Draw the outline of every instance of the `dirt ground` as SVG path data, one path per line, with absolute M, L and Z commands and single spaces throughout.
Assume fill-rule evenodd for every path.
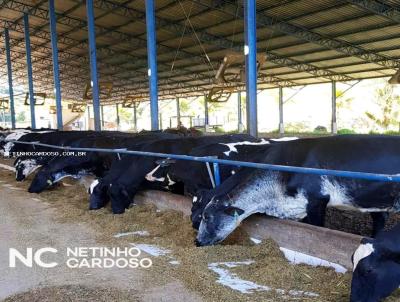
M 349 300 L 350 273 L 340 274 L 329 268 L 316 268 L 304 265 L 292 265 L 286 260 L 274 241 L 264 241 L 260 244 L 254 244 L 240 228 L 222 245 L 198 248 L 193 243 L 195 236 L 188 217 L 173 211 L 159 211 L 153 206 L 134 206 L 122 215 L 113 215 L 109 208 L 96 211 L 88 211 L 88 196 L 84 187 L 77 182 L 64 185 L 38 195 L 25 193 L 30 181 L 15 183 L 12 172 L 0 169 L 0 229 L 5 231 L 0 233 L 0 299 L 8 297 L 5 301 L 211 301 L 300 301 L 337 302 Z M 128 246 L 132 243 L 146 252 L 153 261 L 153 266 L 148 269 L 47 269 L 37 270 L 25 268 L 14 271 L 8 267 L 8 247 L 51 246 L 61 249 L 66 246 Z M 400 293 L 398 292 L 387 301 L 400 301 Z

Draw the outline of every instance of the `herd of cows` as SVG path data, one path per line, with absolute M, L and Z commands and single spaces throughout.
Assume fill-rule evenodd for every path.
M 114 132 L 35 130 L 20 129 L 0 131 L 0 150 L 5 157 L 13 157 L 17 181 L 22 181 L 34 173 L 29 189 L 29 193 L 39 193 L 55 186 L 65 177 L 79 178 L 85 175 L 92 175 L 96 177 L 89 190 L 89 210 L 104 208 L 110 202 L 113 214 L 121 214 L 130 207 L 137 192 L 149 189 L 167 191 L 191 196 L 193 200 L 191 216 L 193 227 L 198 230 L 196 244 L 200 246 L 217 244 L 225 239 L 246 218 L 255 213 L 264 213 L 277 218 L 299 220 L 315 225 L 323 226 L 326 208 L 333 207 L 370 213 L 373 220 L 373 238 L 365 238 L 353 255 L 353 273 L 351 301 L 380 301 L 391 294 L 400 284 L 400 224 L 389 231 L 382 231 L 389 212 L 400 212 L 400 184 L 395 182 L 384 182 L 273 171 L 225 165 L 220 165 L 221 185 L 215 186 L 213 171 L 206 163 L 148 156 L 130 155 L 94 151 L 83 153 L 64 153 L 54 148 L 22 144 L 17 142 L 36 142 L 53 145 L 86 148 L 121 149 L 196 156 L 211 156 L 223 159 L 315 168 L 389 174 L 398 174 L 400 170 L 400 137 L 384 136 L 351 135 L 301 139 L 258 139 L 245 134 L 202 136 L 197 133 L 183 133 L 174 130 L 133 133 Z

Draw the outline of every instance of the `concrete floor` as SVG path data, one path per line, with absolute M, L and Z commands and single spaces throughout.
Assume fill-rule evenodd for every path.
M 157 276 L 150 270 L 130 268 L 126 269 L 114 268 L 108 269 L 90 268 L 71 269 L 64 265 L 49 269 L 36 267 L 30 268 L 20 265 L 15 268 L 9 268 L 9 248 L 15 248 L 21 251 L 25 251 L 27 247 L 39 248 L 46 247 L 52 247 L 60 251 L 65 251 L 67 247 L 92 246 L 104 246 L 96 243 L 96 232 L 83 222 L 73 223 L 59 223 L 54 218 L 54 209 L 50 208 L 45 202 L 17 187 L 12 183 L 7 183 L 4 179 L 0 179 L 0 300 L 14 294 L 43 287 L 69 285 L 80 285 L 88 287 L 95 287 L 114 288 L 121 291 L 134 290 L 137 294 L 134 301 L 146 301 L 201 301 L 199 297 L 185 288 L 182 283 L 176 280 L 171 280 L 166 284 L 159 286 L 157 282 L 149 282 L 149 280 L 157 281 Z M 49 254 L 47 260 L 54 260 L 60 263 L 65 263 L 66 257 L 65 252 L 60 252 L 56 255 Z

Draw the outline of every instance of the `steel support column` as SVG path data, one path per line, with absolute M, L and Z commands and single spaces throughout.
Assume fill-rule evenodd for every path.
M 209 119 L 208 104 L 207 97 L 205 94 L 204 99 L 204 107 L 205 113 L 204 111 L 205 121 L 205 132 L 207 132 L 208 131 Z
M 242 112 L 241 97 L 241 93 L 240 90 L 237 94 L 237 98 L 238 106 L 237 111 L 238 109 L 238 131 L 239 133 L 243 131 L 242 122 Z
M 90 122 L 91 118 L 90 113 L 90 107 L 88 104 L 87 108 L 88 114 L 87 118 L 88 116 L 88 123 L 86 128 L 88 129 L 86 130 L 92 130 L 90 129 L 91 127 Z
M 279 134 L 282 135 L 284 134 L 284 128 L 283 111 L 283 87 L 281 86 L 279 86 Z
M 159 130 L 158 111 L 158 82 L 157 59 L 156 32 L 155 17 L 155 13 L 154 0 L 145 0 L 146 12 L 146 18 L 147 40 L 148 69 L 149 82 L 150 90 L 150 99 L 151 121 L 151 130 Z
M 104 106 L 102 105 L 100 106 L 101 116 L 101 123 L 102 129 L 105 125 L 104 116 Z
M 247 107 L 248 114 L 248 122 L 247 120 L 249 134 L 256 137 L 258 133 L 257 126 L 257 48 L 256 44 L 257 40 L 256 33 L 257 35 L 256 24 L 256 0 L 245 0 L 246 6 L 246 17 L 245 21 L 246 25 L 246 35 L 247 39 L 245 47 L 245 54 L 247 58 L 246 71 L 246 82 L 248 94 L 247 96 L 248 102 L 247 100 L 248 108 Z
M 30 41 L 29 22 L 29 17 L 27 13 L 25 13 L 24 16 L 24 31 L 25 39 L 26 51 L 27 71 L 28 79 L 29 99 L 30 107 L 31 121 L 31 125 L 32 129 L 36 129 L 35 110 L 35 101 L 34 94 L 33 79 L 33 75 L 31 57 L 31 45 Z
M 134 130 L 136 133 L 138 129 L 137 126 L 137 111 L 138 103 L 134 103 L 133 107 L 133 111 L 134 125 Z
M 97 67 L 96 40 L 95 27 L 94 13 L 93 4 L 93 0 L 87 0 L 86 3 L 87 15 L 88 29 L 89 51 L 90 58 L 91 76 L 91 81 L 93 101 L 94 122 L 95 130 L 99 131 L 101 130 L 100 113 L 100 106 L 99 89 Z
M 177 118 L 177 126 L 179 126 L 181 122 L 180 107 L 180 101 L 179 97 L 176 98 L 176 102 Z
M 332 81 L 332 113 L 331 130 L 332 134 L 337 134 L 337 121 L 336 110 L 337 112 L 336 103 L 336 81 Z
M 54 0 L 49 0 L 49 14 L 50 20 L 51 42 L 52 49 L 53 65 L 54 91 L 55 95 L 56 106 L 57 122 L 57 128 L 61 131 L 63 128 L 62 107 L 61 96 L 60 75 L 59 70 L 58 49 L 57 40 L 56 17 L 54 4 Z
M 116 107 L 116 116 L 117 130 L 119 130 L 120 122 L 119 108 L 119 104 L 117 102 Z
M 7 65 L 8 82 L 9 88 L 10 108 L 11 120 L 11 128 L 14 129 L 16 128 L 15 109 L 14 100 L 13 85 L 12 70 L 11 55 L 10 44 L 9 31 L 7 27 L 4 32 L 5 40 L 6 55 Z

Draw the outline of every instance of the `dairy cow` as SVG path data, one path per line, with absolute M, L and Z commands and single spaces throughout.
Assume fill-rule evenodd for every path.
M 182 183 L 184 188 L 185 195 L 193 197 L 191 218 L 193 227 L 198 230 L 203 210 L 209 200 L 207 196 L 209 190 L 216 186 L 213 182 L 214 177 L 212 169 L 208 169 L 206 164 L 203 162 L 179 160 L 173 161 L 168 160 L 162 162 L 152 171 L 146 177 L 147 180 L 155 182 L 163 182 L 166 187 L 171 183 Z M 269 145 L 286 141 L 298 139 L 295 137 L 290 138 L 272 139 L 262 139 L 258 142 L 240 141 L 241 142 L 211 144 L 195 148 L 188 154 L 192 156 L 201 157 L 211 156 L 222 159 L 241 161 L 258 162 L 262 160 Z M 219 165 L 221 183 L 239 171 L 240 167 L 228 165 Z
M 177 160 L 166 166 L 162 163 L 158 166 L 146 176 L 147 180 L 155 182 L 164 182 L 165 187 L 171 183 L 183 183 L 185 194 L 193 198 L 191 219 L 194 228 L 197 230 L 201 219 L 201 214 L 209 199 L 206 198 L 207 192 L 215 186 L 212 165 L 208 166 L 203 162 Z M 242 142 L 212 144 L 199 147 L 192 150 L 188 155 L 201 157 L 210 156 L 224 159 L 256 162 L 262 158 L 265 151 L 269 147 L 270 143 L 267 139 L 257 142 L 240 141 Z M 219 165 L 220 179 L 222 183 L 228 178 L 236 173 L 240 168 L 236 166 L 224 165 Z
M 326 206 L 371 213 L 374 221 L 374 233 L 383 228 L 388 212 L 399 212 L 400 206 L 399 183 L 373 181 L 305 174 L 243 169 L 231 177 L 219 187 L 208 193 L 209 201 L 203 212 L 197 239 L 198 245 L 208 245 L 217 243 L 223 240 L 247 217 L 255 213 L 264 213 L 271 216 L 288 219 L 303 220 L 309 223 L 321 226 L 324 222 Z M 400 170 L 400 137 L 388 136 L 347 135 L 349 136 L 340 136 L 297 140 L 271 146 L 266 153 L 263 162 L 273 164 L 317 168 L 388 174 L 398 174 Z
M 55 157 L 57 153 L 62 152 L 57 149 L 41 146 L 37 146 L 15 143 L 10 149 L 10 154 L 15 154 L 22 153 L 23 155 L 17 157 L 14 162 L 14 166 L 16 171 L 16 180 L 21 181 L 43 165 Z M 47 144 L 62 146 L 75 146 L 74 143 L 80 140 L 89 139 L 94 137 L 105 136 L 99 132 L 89 131 L 60 131 L 58 132 L 34 133 L 30 133 L 20 138 L 19 141 L 30 142 L 37 142 Z
M 389 296 L 395 290 L 400 286 L 400 224 L 398 224 L 390 230 L 379 233 L 375 239 L 367 238 L 363 238 L 359 247 L 357 248 L 352 257 L 353 265 L 353 274 L 351 288 L 351 302 L 378 302 Z
M 80 178 L 81 176 L 90 174 L 101 178 L 105 172 L 109 169 L 114 160 L 119 160 L 121 156 L 114 153 L 107 153 L 90 151 L 81 156 L 77 156 L 55 157 L 45 164 L 38 172 L 35 176 L 28 190 L 31 193 L 39 193 L 46 189 L 51 187 L 66 177 Z M 148 132 L 136 135 L 123 133 L 116 135 L 110 132 L 110 135 L 104 134 L 88 138 L 88 137 L 79 139 L 68 144 L 73 147 L 90 148 L 117 149 L 126 148 L 135 150 L 142 144 L 157 140 L 163 138 L 173 138 L 177 135 L 159 132 L 157 133 Z
M 157 167 L 159 160 L 157 157 L 131 156 L 127 156 L 120 161 L 115 163 L 105 177 L 98 181 L 92 186 L 90 200 L 90 209 L 98 209 L 104 206 L 110 199 L 113 213 L 123 213 L 127 207 L 129 207 L 136 192 L 146 184 L 145 176 Z M 176 139 L 160 140 L 142 146 L 142 151 L 177 154 L 188 154 L 193 148 L 208 144 L 219 142 L 226 143 L 245 140 L 252 141 L 258 141 L 249 135 L 241 135 L 203 136 L 205 137 L 188 137 Z

